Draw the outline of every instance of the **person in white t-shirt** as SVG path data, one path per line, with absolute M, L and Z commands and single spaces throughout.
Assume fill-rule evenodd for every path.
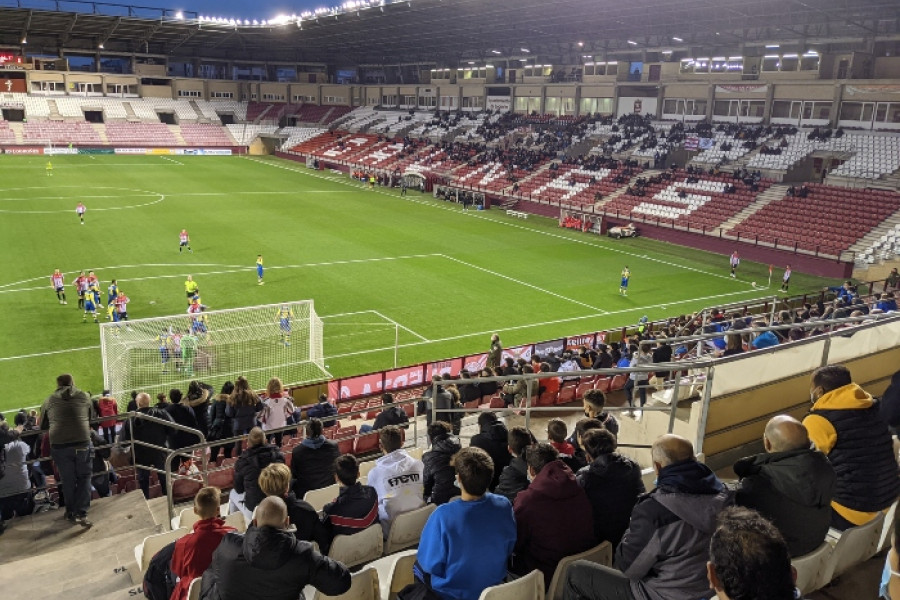
M 392 520 L 399 514 L 411 511 L 424 506 L 423 463 L 402 449 L 402 429 L 396 426 L 390 425 L 379 430 L 379 443 L 384 456 L 378 459 L 368 475 L 367 484 L 373 487 L 378 494 L 379 517 L 385 536 L 389 533 Z
M 286 426 L 288 417 L 293 415 L 294 407 L 291 401 L 291 396 L 285 391 L 280 378 L 272 378 L 267 384 L 267 398 L 263 401 L 264 407 L 262 414 L 262 428 L 267 434 L 267 438 L 274 436 L 275 446 L 280 446 L 282 442 L 283 432 L 279 431 L 269 435 L 268 431 Z

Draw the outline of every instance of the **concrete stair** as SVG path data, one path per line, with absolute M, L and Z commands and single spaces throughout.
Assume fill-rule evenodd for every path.
M 9 128 L 15 136 L 15 144 L 23 144 L 24 140 L 24 124 L 21 122 L 8 122 Z
M 896 224 L 900 222 L 900 210 L 898 210 L 856 242 L 848 249 L 851 251 L 861 253 L 870 247 L 884 235 L 893 229 Z
M 764 192 L 757 196 L 757 200 L 725 222 L 718 228 L 712 231 L 712 235 L 717 235 L 720 231 L 725 232 L 729 231 L 734 227 L 748 218 L 772 202 L 777 201 L 783 198 L 788 190 L 789 186 L 781 184 L 773 184 Z
M 181 133 L 181 128 L 177 125 L 168 125 L 169 130 L 170 130 L 176 139 L 177 145 L 181 146 L 185 146 L 187 145 Z
M 101 123 L 95 123 L 91 125 L 96 132 L 103 144 L 110 144 L 108 139 L 105 125 Z
M 23 576 L 27 577 L 28 596 L 50 600 L 68 600 L 76 598 L 129 598 L 132 589 L 140 586 L 141 576 L 134 558 L 134 549 L 145 537 L 162 531 L 143 496 L 139 491 L 92 501 L 90 518 L 95 525 L 88 530 L 64 520 L 64 510 L 53 510 L 8 521 L 1 542 L 3 550 L 0 554 L 0 590 L 23 590 Z M 14 591 L 10 597 L 17 597 Z
M 126 120 L 129 122 L 140 122 L 141 120 L 136 114 L 130 102 L 123 102 L 122 104 L 126 114 Z
M 59 111 L 55 100 L 49 99 L 48 98 L 47 102 L 49 109 L 49 120 L 54 121 L 63 121 L 64 119 Z

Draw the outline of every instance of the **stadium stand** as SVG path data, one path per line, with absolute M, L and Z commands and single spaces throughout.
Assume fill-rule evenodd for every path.
M 130 123 L 106 123 L 106 135 L 111 143 L 126 145 L 147 145 L 174 146 L 179 144 L 168 126 L 160 122 L 148 123 L 128 122 Z
M 227 129 L 219 125 L 201 124 L 182 124 L 180 127 L 180 132 L 185 144 L 204 147 L 207 146 L 233 146 L 235 142 L 230 137 Z

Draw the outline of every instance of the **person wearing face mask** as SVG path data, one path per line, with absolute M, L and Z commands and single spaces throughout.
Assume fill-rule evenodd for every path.
M 814 404 L 810 413 L 803 421 L 816 448 L 828 456 L 836 475 L 836 485 L 832 504 L 831 527 L 841 531 L 870 522 L 880 512 L 890 507 L 900 494 L 900 480 L 890 432 L 870 394 L 852 381 L 850 371 L 842 365 L 831 365 L 816 369 L 811 378 L 810 401 Z

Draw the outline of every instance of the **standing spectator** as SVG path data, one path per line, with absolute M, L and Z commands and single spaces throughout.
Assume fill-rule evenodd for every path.
M 359 465 L 355 456 L 349 454 L 340 456 L 335 462 L 335 477 L 340 489 L 339 493 L 333 502 L 326 504 L 322 511 L 324 524 L 332 538 L 336 535 L 352 535 L 361 531 L 378 522 L 378 495 L 374 488 L 368 485 L 364 485 L 359 482 Z
M 666 434 L 657 439 L 652 446 L 651 455 L 657 475 L 657 488 L 641 497 L 633 511 L 629 526 L 615 553 L 614 569 L 586 561 L 576 561 L 569 569 L 564 598 L 568 600 L 586 599 L 591 600 L 693 600 L 704 597 L 709 587 L 704 568 L 709 550 L 709 543 L 716 526 L 716 515 L 731 503 L 731 494 L 708 467 L 695 459 L 692 444 L 681 436 Z
M 338 596 L 350 590 L 351 580 L 349 571 L 341 564 L 316 552 L 311 544 L 298 540 L 286 530 L 289 524 L 287 508 L 283 500 L 276 497 L 267 497 L 260 503 L 255 519 L 244 535 L 227 533 L 213 555 L 212 564 L 203 575 L 201 597 L 205 600 L 245 600 L 249 598 L 264 598 L 268 600 L 297 600 L 305 586 L 311 585 L 325 595 Z
M 97 400 L 97 412 L 99 417 L 115 417 L 118 413 L 117 402 L 115 398 L 111 397 L 109 390 L 104 390 L 103 395 Z M 114 418 L 101 421 L 99 425 L 106 444 L 111 445 L 115 440 L 117 420 Z
M 431 449 L 423 455 L 423 493 L 425 501 L 438 505 L 448 502 L 453 497 L 458 495 L 458 490 L 455 486 L 455 473 L 451 464 L 453 455 L 462 448 L 458 438 L 452 434 L 452 425 L 443 421 L 436 421 L 429 426 L 427 433 Z
M 264 468 L 273 463 L 284 463 L 284 457 L 279 448 L 266 443 L 265 435 L 259 427 L 253 427 L 248 436 L 248 449 L 240 456 L 235 464 L 234 481 L 234 487 L 231 493 L 230 505 L 241 510 L 249 522 L 253 511 L 265 496 L 259 486 L 259 476 Z
M 832 506 L 831 527 L 842 531 L 850 527 L 866 524 L 897 500 L 900 490 L 900 479 L 891 435 L 886 424 L 882 419 L 878 407 L 869 394 L 852 381 L 850 371 L 842 365 L 831 365 L 817 369 L 812 375 L 810 395 L 813 407 L 803 423 L 817 449 L 828 456 L 836 475 L 836 486 Z
M 213 554 L 226 534 L 236 529 L 226 525 L 223 519 L 219 517 L 220 491 L 217 487 L 205 487 L 198 491 L 194 499 L 193 511 L 200 519 L 194 523 L 191 535 L 185 535 L 176 541 L 171 561 L 171 572 L 179 580 L 169 600 L 187 600 L 189 588 L 193 579 L 201 577 L 212 562 Z
M 16 516 L 28 516 L 34 511 L 34 500 L 31 488 L 28 465 L 29 446 L 20 439 L 19 430 L 11 429 L 4 420 L 0 425 L 0 451 L 5 452 L 5 473 L 0 479 L 0 535 L 5 529 L 4 522 L 9 520 Z
M 823 453 L 811 448 L 807 430 L 799 421 L 789 416 L 781 415 L 773 418 L 767 423 L 763 438 L 765 453 L 740 459 L 734 466 L 735 473 L 740 479 L 736 492 L 736 504 L 759 511 L 775 525 L 785 538 L 792 557 L 802 556 L 817 549 L 825 539 L 831 522 L 831 503 L 835 487 L 835 470 Z
M 307 418 L 317 418 L 323 421 L 323 427 L 332 427 L 338 423 L 335 419 L 327 420 L 330 417 L 337 415 L 337 409 L 329 400 L 328 396 L 325 394 L 319 394 L 318 403 L 310 407 L 307 412 Z
M 262 411 L 263 405 L 258 396 L 252 391 L 246 378 L 239 376 L 226 408 L 226 416 L 232 419 L 233 428 L 232 432 L 233 436 L 246 435 L 256 424 L 258 414 Z M 241 441 L 236 441 L 235 446 L 235 452 L 240 455 L 241 449 Z
M 225 439 L 233 436 L 233 423 L 231 418 L 227 416 L 226 411 L 228 404 L 228 400 L 234 389 L 234 384 L 230 381 L 226 381 L 223 385 L 220 392 L 214 399 L 210 408 L 210 417 L 208 441 L 213 441 Z M 233 445 L 229 444 L 227 445 L 219 445 L 211 447 L 210 452 L 210 462 L 216 462 L 221 449 L 225 458 L 231 458 Z
M 537 568 L 544 574 L 545 585 L 549 586 L 558 563 L 563 558 L 589 549 L 597 543 L 594 537 L 594 519 L 591 505 L 584 491 L 578 484 L 573 473 L 558 457 L 558 452 L 551 444 L 539 443 L 524 450 L 531 484 L 516 496 L 514 504 L 514 513 L 517 526 L 517 532 L 512 571 L 522 576 Z
M 167 406 L 167 410 L 175 423 L 193 429 L 198 429 L 197 419 L 192 409 L 180 390 L 172 388 L 169 393 L 170 404 Z M 197 435 L 189 432 L 178 429 L 173 429 L 170 439 L 170 447 L 173 449 L 181 449 L 199 443 L 200 439 Z M 190 460 L 190 457 L 182 455 L 178 457 L 182 465 Z
M 604 411 L 606 398 L 605 394 L 600 390 L 587 390 L 583 397 L 584 416 L 591 419 L 596 419 L 602 423 L 603 427 L 615 435 L 618 435 L 619 427 L 618 421 L 611 413 Z
M 893 290 L 897 290 L 900 285 L 900 275 L 897 268 L 892 268 L 892 269 L 885 281 L 884 287 L 884 291 L 887 292 Z
M 724 510 L 718 517 L 718 526 L 713 534 L 709 547 L 709 560 L 707 567 L 709 586 L 715 591 L 717 600 L 753 599 L 758 600 L 793 600 L 800 596 L 794 585 L 794 573 L 787 545 L 777 529 L 756 512 L 743 508 L 732 507 Z
M 496 493 L 505 497 L 512 503 L 519 492 L 527 488 L 529 484 L 527 465 L 523 457 L 524 450 L 536 441 L 531 432 L 524 427 L 519 426 L 510 428 L 508 436 L 508 451 L 511 456 L 509 465 L 503 469 L 500 475 L 496 489 Z
M 642 411 L 634 411 L 633 395 L 636 390 L 640 397 L 640 407 L 643 408 L 646 403 L 647 388 L 650 372 L 633 372 L 629 373 L 629 377 L 624 387 L 628 403 L 630 410 L 626 412 L 638 419 L 642 416 Z M 652 365 L 652 356 L 647 345 L 640 346 L 632 346 L 630 367 L 642 367 Z
M 418 509 L 424 505 L 423 462 L 414 458 L 402 448 L 401 429 L 395 426 L 387 426 L 379 431 L 379 444 L 384 456 L 376 460 L 375 466 L 370 470 L 367 481 L 376 491 L 379 501 L 379 517 L 385 536 L 389 533 L 391 524 L 396 515 Z
M 213 388 L 207 384 L 193 379 L 189 384 L 188 391 L 185 399 L 187 405 L 191 407 L 194 412 L 197 423 L 197 429 L 201 431 L 204 435 L 208 437 L 209 427 L 208 417 L 210 401 L 213 396 L 214 392 Z
M 473 436 L 470 441 L 470 446 L 483 449 L 490 455 L 494 466 L 494 476 L 488 490 L 494 491 L 498 483 L 503 469 L 510 463 L 511 457 L 508 448 L 508 431 L 495 412 L 481 412 L 478 417 L 479 433 Z
M 303 498 L 308 491 L 329 486 L 334 483 L 334 462 L 340 454 L 337 443 L 331 440 L 326 439 L 323 433 L 323 423 L 317 418 L 312 418 L 307 421 L 305 439 L 298 445 L 293 448 L 292 453 L 291 469 L 294 480 L 294 492 L 298 498 Z
M 665 334 L 660 333 L 657 339 L 657 345 L 652 351 L 652 364 L 669 363 L 672 359 L 673 351 L 671 347 L 668 343 Z M 665 380 L 669 375 L 669 371 L 656 371 L 654 374 L 656 381 L 654 382 L 657 389 L 662 389 Z
M 49 432 L 49 438 L 52 458 L 61 478 L 61 485 L 66 505 L 65 519 L 87 528 L 93 526 L 87 517 L 91 499 L 91 476 L 93 449 L 90 440 L 90 420 L 96 417 L 89 395 L 75 387 L 72 375 L 64 374 L 57 377 L 57 389 L 45 401 L 40 412 L 42 420 L 41 429 Z
M 628 527 L 633 509 L 639 497 L 645 493 L 640 466 L 631 459 L 616 452 L 617 446 L 616 437 L 609 431 L 602 429 L 593 429 L 585 432 L 581 438 L 589 464 L 576 474 L 577 481 L 584 490 L 593 509 L 595 538 L 598 542 L 609 541 L 615 549 Z
M 284 500 L 288 510 L 289 521 L 295 528 L 294 534 L 297 539 L 317 543 L 320 549 L 324 554 L 328 553 L 331 542 L 331 536 L 321 521 L 315 508 L 304 500 L 297 498 L 291 489 L 291 472 L 289 467 L 282 463 L 272 463 L 262 470 L 259 479 L 259 486 L 265 496 L 275 496 Z
M 510 504 L 506 499 L 487 492 L 493 473 L 493 466 L 487 452 L 471 447 L 462 450 L 454 456 L 453 463 L 461 493 L 461 501 L 440 505 L 428 520 L 422 533 L 414 574 L 416 582 L 412 585 L 420 589 L 425 585 L 439 598 L 446 600 L 463 600 L 476 599 L 485 588 L 501 583 L 506 576 L 507 563 L 516 541 L 516 525 Z M 409 586 L 403 591 L 410 593 Z
M 267 385 L 267 397 L 264 403 L 264 407 L 261 413 L 261 419 L 264 431 L 282 428 L 286 426 L 288 418 L 293 415 L 294 408 L 289 395 L 284 389 L 282 382 L 279 378 L 271 378 Z M 273 434 L 275 446 L 281 446 L 283 435 L 283 431 L 278 431 Z
M 145 466 L 155 468 L 164 494 L 166 493 L 165 459 L 167 452 L 167 441 L 172 429 L 163 423 L 137 417 L 125 422 L 120 436 L 122 441 L 143 442 L 132 444 L 138 483 L 146 498 L 149 499 L 149 492 L 151 471 L 140 467 Z M 167 422 L 173 422 L 168 412 L 163 409 L 150 406 L 151 400 L 149 394 L 139 393 L 135 398 L 138 414 Z
M 503 348 L 500 339 L 499 334 L 495 333 L 491 336 L 490 345 L 486 362 L 486 366 L 489 368 L 498 368 L 500 365 Z

